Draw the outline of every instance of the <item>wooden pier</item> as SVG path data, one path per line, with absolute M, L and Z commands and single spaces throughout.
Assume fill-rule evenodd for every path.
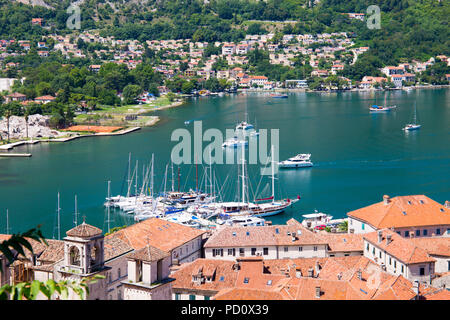
M 32 155 L 33 154 L 25 153 L 4 153 L 0 152 L 0 157 L 31 157 Z

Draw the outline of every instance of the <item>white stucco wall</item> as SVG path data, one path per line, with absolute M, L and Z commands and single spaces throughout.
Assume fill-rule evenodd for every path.
M 326 245 L 291 245 L 289 246 L 270 246 L 238 247 L 234 247 L 214 248 L 215 249 L 223 249 L 223 256 L 219 255 L 213 256 L 213 248 L 206 248 L 205 249 L 205 258 L 210 259 L 230 260 L 232 261 L 240 257 L 251 257 L 260 256 L 267 260 L 275 259 L 296 258 L 326 257 Z M 235 248 L 235 255 L 229 255 L 227 250 Z M 268 254 L 264 255 L 264 248 L 268 248 Z M 255 254 L 252 256 L 252 248 L 256 248 Z M 243 249 L 243 254 L 241 254 L 240 249 Z M 313 250 L 315 246 L 317 250 Z M 285 252 L 285 247 L 288 249 Z M 301 247 L 301 250 L 298 248 Z

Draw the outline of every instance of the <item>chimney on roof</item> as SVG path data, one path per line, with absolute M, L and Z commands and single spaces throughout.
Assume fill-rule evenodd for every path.
M 314 270 L 311 266 L 308 270 L 308 277 L 313 277 L 314 275 Z
M 302 273 L 300 268 L 299 268 L 297 269 L 296 270 L 296 278 L 301 278 L 302 277 Z
M 450 201 L 446 200 L 444 204 L 444 207 L 448 209 L 450 209 Z
M 412 232 L 410 232 L 409 235 L 410 238 L 413 238 L 414 237 L 414 233 Z
M 384 195 L 383 197 L 383 201 L 384 205 L 388 205 L 390 201 L 390 197 L 388 195 Z
M 378 233 L 378 243 L 381 243 L 382 241 L 382 231 L 380 231 L 382 230 L 378 231 L 377 235 Z
M 361 280 L 362 280 L 362 271 L 359 269 L 358 268 L 357 275 L 358 279 Z
M 341 272 L 338 274 L 337 275 L 338 280 L 341 280 L 342 278 L 342 272 Z
M 316 298 L 320 298 L 321 294 L 321 290 L 320 286 L 317 286 L 315 289 L 315 294 Z
M 419 281 L 417 280 L 415 280 L 413 284 L 413 288 L 412 288 L 414 292 L 418 297 L 419 293 Z
M 318 261 L 316 261 L 315 266 L 315 271 L 316 275 L 318 275 L 320 271 L 320 265 Z
M 387 236 L 386 234 L 386 245 L 390 245 L 388 244 L 390 243 L 392 239 L 392 235 L 388 234 Z

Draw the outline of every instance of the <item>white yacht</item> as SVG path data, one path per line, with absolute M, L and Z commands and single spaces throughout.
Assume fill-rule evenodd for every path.
M 396 106 L 392 106 L 388 107 L 386 105 L 385 107 L 383 106 L 373 105 L 369 108 L 371 112 L 385 112 L 389 111 L 394 108 L 396 108 Z
M 230 217 L 228 218 L 224 217 L 218 218 L 216 219 L 216 223 L 220 225 L 235 226 L 244 226 L 242 227 L 251 226 L 263 226 L 265 225 L 265 221 L 264 219 L 249 215 L 249 216 Z
M 278 165 L 282 168 L 296 168 L 307 167 L 311 167 L 314 165 L 313 164 L 310 160 L 311 154 L 299 154 L 294 157 L 288 159 L 284 161 L 279 162 Z
M 246 140 L 241 140 L 236 137 L 230 139 L 225 141 L 222 145 L 223 148 L 228 148 L 226 147 L 235 148 L 239 146 L 244 146 L 248 145 L 248 141 Z
M 326 225 L 331 221 L 333 217 L 324 213 L 316 211 L 315 209 L 315 213 L 302 215 L 303 218 L 302 225 L 307 228 L 315 228 L 319 226 Z
M 254 128 L 255 127 L 251 124 L 245 121 L 240 122 L 236 127 L 236 130 L 249 130 Z

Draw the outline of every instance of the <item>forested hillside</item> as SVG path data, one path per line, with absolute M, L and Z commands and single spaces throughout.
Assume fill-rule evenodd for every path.
M 428 0 L 323 0 L 316 4 L 312 1 L 302 0 L 212 0 L 208 3 L 198 0 L 131 0 L 86 0 L 80 1 L 82 12 L 82 30 L 99 29 L 102 36 L 111 35 L 121 39 L 137 39 L 142 41 L 156 39 L 175 39 L 190 38 L 196 41 L 238 41 L 244 38 L 246 34 L 265 33 L 275 30 L 271 27 L 271 21 L 289 21 L 274 31 L 284 34 L 315 33 L 346 31 L 354 33 L 357 44 L 371 47 L 370 53 L 366 55 L 382 64 L 393 64 L 405 59 L 413 58 L 423 60 L 438 54 L 449 54 L 450 43 L 449 28 L 450 5 L 448 1 Z M 68 33 L 73 31 L 66 29 L 66 22 L 69 15 L 66 10 L 71 1 L 42 0 L 54 9 L 26 5 L 12 1 L 0 0 L 0 38 L 32 39 L 51 33 Z M 353 12 L 366 13 L 367 7 L 375 3 L 381 8 L 381 29 L 367 29 L 365 22 L 350 19 L 341 13 Z M 35 26 L 31 27 L 31 19 L 35 17 L 45 18 L 44 28 Z

